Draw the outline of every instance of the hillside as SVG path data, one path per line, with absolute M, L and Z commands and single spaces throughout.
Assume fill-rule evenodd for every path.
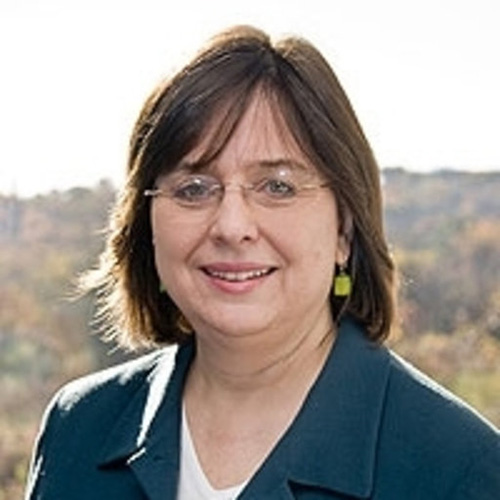
M 388 236 L 401 271 L 401 293 L 402 307 L 407 311 L 411 309 L 411 320 L 404 325 L 408 334 L 432 330 L 447 333 L 453 332 L 465 324 L 483 325 L 492 334 L 500 338 L 500 326 L 498 319 L 500 280 L 500 173 L 475 174 L 446 171 L 429 174 L 416 174 L 398 170 L 385 170 L 384 174 L 385 216 Z
M 400 168 L 383 171 L 386 228 L 400 273 L 400 327 L 391 342 L 394 348 L 476 406 L 496 423 L 500 424 L 500 199 L 500 173 L 474 174 L 445 171 L 428 174 L 409 173 Z M 25 199 L 0 194 L 0 398 L 2 405 L 0 420 L 0 500 L 19 498 L 29 453 L 41 413 L 53 391 L 68 379 L 119 361 L 126 354 L 110 353 L 111 347 L 104 344 L 92 333 L 91 322 L 93 305 L 90 299 L 74 301 L 68 299 L 73 292 L 74 277 L 95 263 L 103 243 L 102 233 L 115 193 L 111 183 L 104 181 L 92 189 L 78 188 Z

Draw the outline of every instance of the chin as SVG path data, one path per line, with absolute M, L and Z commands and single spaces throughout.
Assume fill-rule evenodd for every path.
M 198 325 L 196 332 L 203 334 L 203 331 L 216 331 L 225 336 L 229 337 L 240 338 L 254 335 L 267 330 L 271 327 L 272 321 L 266 321 L 261 308 L 257 311 L 252 312 L 248 310 L 244 311 L 239 310 L 223 311 L 219 310 L 217 314 L 212 314 L 192 323 Z

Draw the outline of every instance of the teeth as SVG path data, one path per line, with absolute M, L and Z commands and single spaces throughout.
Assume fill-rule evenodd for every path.
M 237 272 L 227 272 L 208 270 L 207 271 L 211 276 L 228 281 L 237 282 L 258 278 L 263 276 L 269 273 L 269 269 L 262 269 L 260 270 L 256 270 Z

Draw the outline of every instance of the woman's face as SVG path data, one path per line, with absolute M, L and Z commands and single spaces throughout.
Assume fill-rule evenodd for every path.
M 324 181 L 300 149 L 267 99 L 257 93 L 223 151 L 208 167 L 195 171 L 196 163 L 203 153 L 204 142 L 189 154 L 175 172 L 157 180 L 158 187 L 174 196 L 154 198 L 151 214 L 156 264 L 160 279 L 170 296 L 184 314 L 199 336 L 221 335 L 226 336 L 273 335 L 279 332 L 311 328 L 320 323 L 331 324 L 329 297 L 336 262 L 343 263 L 348 258 L 349 246 L 345 237 L 340 234 L 336 202 L 330 189 L 318 186 Z M 296 196 L 289 196 L 288 183 L 290 179 L 304 189 Z M 201 188 L 196 178 L 194 185 L 192 175 L 201 175 L 203 180 Z M 223 193 L 217 187 L 217 181 L 226 187 Z M 191 205 L 193 198 L 206 200 Z M 239 188 L 253 184 L 255 189 Z

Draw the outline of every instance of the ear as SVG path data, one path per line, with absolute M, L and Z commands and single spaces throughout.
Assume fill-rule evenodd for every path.
M 342 214 L 342 220 L 340 221 L 339 228 L 337 244 L 336 257 L 336 263 L 339 265 L 345 265 L 350 257 L 351 251 L 351 243 L 352 243 L 354 227 L 352 214 L 346 210 Z

